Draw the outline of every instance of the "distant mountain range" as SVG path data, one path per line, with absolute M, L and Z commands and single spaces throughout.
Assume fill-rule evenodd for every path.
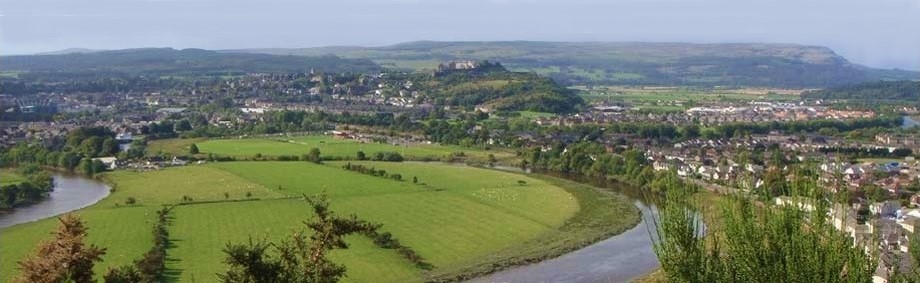
M 117 75 L 220 75 L 256 72 L 307 72 L 313 69 L 330 72 L 373 72 L 381 70 L 378 65 L 367 59 L 343 59 L 333 55 L 311 56 L 285 56 L 265 54 L 219 52 L 200 49 L 142 48 L 138 49 L 108 50 L 67 49 L 50 54 L 7 56 L 0 57 L 0 64 L 4 71 L 29 72 L 62 74 L 75 73 L 83 74 L 90 73 Z
M 605 84 L 638 85 L 674 85 L 819 88 L 878 80 L 920 80 L 920 73 L 911 71 L 876 69 L 852 63 L 825 47 L 784 44 L 767 44 L 755 43 L 721 44 L 611 42 L 535 42 L 531 41 L 453 42 L 418 41 L 380 47 L 356 47 L 350 46 L 284 49 L 251 49 L 214 51 L 198 49 L 149 48 L 116 50 L 71 49 L 37 55 L 1 56 L 0 61 L 3 71 L 55 73 L 82 73 L 180 75 L 220 75 L 250 72 L 304 72 L 312 69 L 331 72 L 370 72 L 388 69 L 427 71 L 435 69 L 439 63 L 454 60 L 486 60 L 500 62 L 510 70 L 536 72 L 568 85 Z
M 66 49 L 47 52 L 43 52 L 35 54 L 33 55 L 63 55 L 67 54 L 84 53 L 91 53 L 103 51 L 107 51 L 105 50 L 92 49 L 82 48 L 70 48 Z
M 328 47 L 289 49 L 250 49 L 228 51 L 286 55 L 316 56 L 330 54 L 344 58 L 369 59 L 386 68 L 413 69 L 433 69 L 442 61 L 465 59 L 498 61 L 513 70 L 535 72 L 549 76 L 565 84 L 622 84 L 791 87 L 824 87 L 879 80 L 907 80 L 920 79 L 920 73 L 910 71 L 875 69 L 852 63 L 825 47 L 788 44 L 741 43 L 721 44 L 615 42 L 535 42 L 531 41 L 479 42 L 445 42 L 419 41 L 380 47 Z

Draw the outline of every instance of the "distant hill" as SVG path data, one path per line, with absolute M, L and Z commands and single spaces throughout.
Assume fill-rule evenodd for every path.
M 379 70 L 379 66 L 369 59 L 345 59 L 330 55 L 310 57 L 306 56 L 285 56 L 265 54 L 237 53 L 218 52 L 199 49 L 144 48 L 119 50 L 87 52 L 68 52 L 64 54 L 7 56 L 0 57 L 0 63 L 5 71 L 52 73 L 80 73 L 115 74 L 182 75 L 220 75 L 253 72 L 306 72 L 312 69 L 331 72 L 365 72 Z
M 69 48 L 67 49 L 59 50 L 55 51 L 45 52 L 34 54 L 35 55 L 60 55 L 78 53 L 91 53 L 103 51 L 105 50 L 101 50 L 82 48 Z
M 521 41 L 493 42 L 448 42 L 418 41 L 380 47 L 328 47 L 293 49 L 252 49 L 231 51 L 284 55 L 318 56 L 331 54 L 345 58 L 371 59 L 383 67 L 420 70 L 433 69 L 442 61 L 463 59 L 498 61 L 515 71 L 531 71 L 549 76 L 565 84 L 620 84 L 797 87 L 827 87 L 869 81 L 915 79 L 920 78 L 920 72 L 875 69 L 851 63 L 826 47 L 785 44 L 762 44 L 758 43 L 728 44 L 654 43 L 620 42 L 543 42 Z
M 910 102 L 916 103 L 920 102 L 920 81 L 877 81 L 837 87 L 822 90 L 810 91 L 803 93 L 803 97 L 809 99 L 837 99 L 850 100 L 873 101 L 887 101 Z
M 413 82 L 417 89 L 426 95 L 427 99 L 434 104 L 466 107 L 470 108 L 479 107 L 488 111 L 507 111 L 522 110 L 557 113 L 575 112 L 584 102 L 575 92 L 560 85 L 551 79 L 531 73 L 519 72 L 509 72 L 501 65 L 497 63 L 482 62 L 476 69 L 442 72 L 434 76 L 423 74 L 413 74 L 406 78 Z

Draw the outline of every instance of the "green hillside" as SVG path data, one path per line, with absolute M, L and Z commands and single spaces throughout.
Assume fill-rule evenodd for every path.
M 394 250 L 377 247 L 368 237 L 356 236 L 346 238 L 351 248 L 333 251 L 331 258 L 347 267 L 345 282 L 413 282 L 481 273 L 505 266 L 557 255 L 623 231 L 638 221 L 637 209 L 621 198 L 564 181 L 477 168 L 436 163 L 413 163 L 351 162 L 405 176 L 402 181 L 343 169 L 347 162 L 331 162 L 321 165 L 304 162 L 228 162 L 151 171 L 121 171 L 106 173 L 105 177 L 114 187 L 112 194 L 98 203 L 78 211 L 89 227 L 89 242 L 107 248 L 104 261 L 96 265 L 96 275 L 102 274 L 110 267 L 126 264 L 139 257 L 152 245 L 150 229 L 156 210 L 167 204 L 181 204 L 172 211 L 169 223 L 170 246 L 167 250 L 165 282 L 215 282 L 216 274 L 225 270 L 222 248 L 229 242 L 242 243 L 251 238 L 278 241 L 296 230 L 305 230 L 303 222 L 311 217 L 312 211 L 299 197 L 326 192 L 333 210 L 344 215 L 351 214 L 383 225 L 382 230 L 391 233 L 435 267 L 430 270 L 420 269 Z M 17 273 L 15 263 L 31 252 L 40 240 L 47 239 L 58 221 L 52 218 L 0 229 L 0 262 L 11 263 L 0 265 L 0 281 L 7 282 Z M 127 204 L 129 197 L 137 202 Z

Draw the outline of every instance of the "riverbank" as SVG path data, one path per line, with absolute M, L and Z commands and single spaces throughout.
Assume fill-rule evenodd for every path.
M 71 175 L 61 174 L 53 174 L 54 184 L 53 189 L 46 198 L 39 202 L 26 206 L 18 207 L 13 210 L 0 214 L 0 228 L 4 228 L 20 224 L 42 220 L 87 207 L 105 198 L 110 192 L 110 188 L 103 183 L 96 180 Z
M 579 210 L 576 214 L 553 232 L 549 232 L 515 246 L 505 249 L 479 261 L 466 264 L 465 268 L 451 270 L 429 275 L 426 281 L 437 282 L 461 281 L 472 279 L 510 268 L 536 263 L 572 252 L 627 231 L 641 222 L 640 210 L 625 197 L 615 192 L 572 181 L 550 176 L 533 174 L 527 176 L 540 179 L 563 188 L 579 201 Z

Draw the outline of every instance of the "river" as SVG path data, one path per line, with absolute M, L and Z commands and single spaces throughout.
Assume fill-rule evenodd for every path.
M 653 250 L 650 236 L 651 220 L 656 206 L 644 193 L 637 189 L 621 183 L 593 178 L 585 178 L 574 176 L 560 176 L 617 192 L 629 198 L 642 213 L 642 221 L 636 226 L 628 231 L 556 258 L 529 265 L 512 268 L 468 281 L 477 283 L 500 282 L 626 282 L 649 273 L 658 268 L 659 263 Z
M 50 193 L 48 198 L 38 203 L 28 206 L 16 208 L 12 212 L 4 213 L 0 213 L 0 228 L 3 228 L 23 223 L 31 222 L 59 215 L 85 207 L 95 203 L 107 196 L 110 192 L 110 188 L 102 182 L 73 175 L 54 174 L 54 190 Z

